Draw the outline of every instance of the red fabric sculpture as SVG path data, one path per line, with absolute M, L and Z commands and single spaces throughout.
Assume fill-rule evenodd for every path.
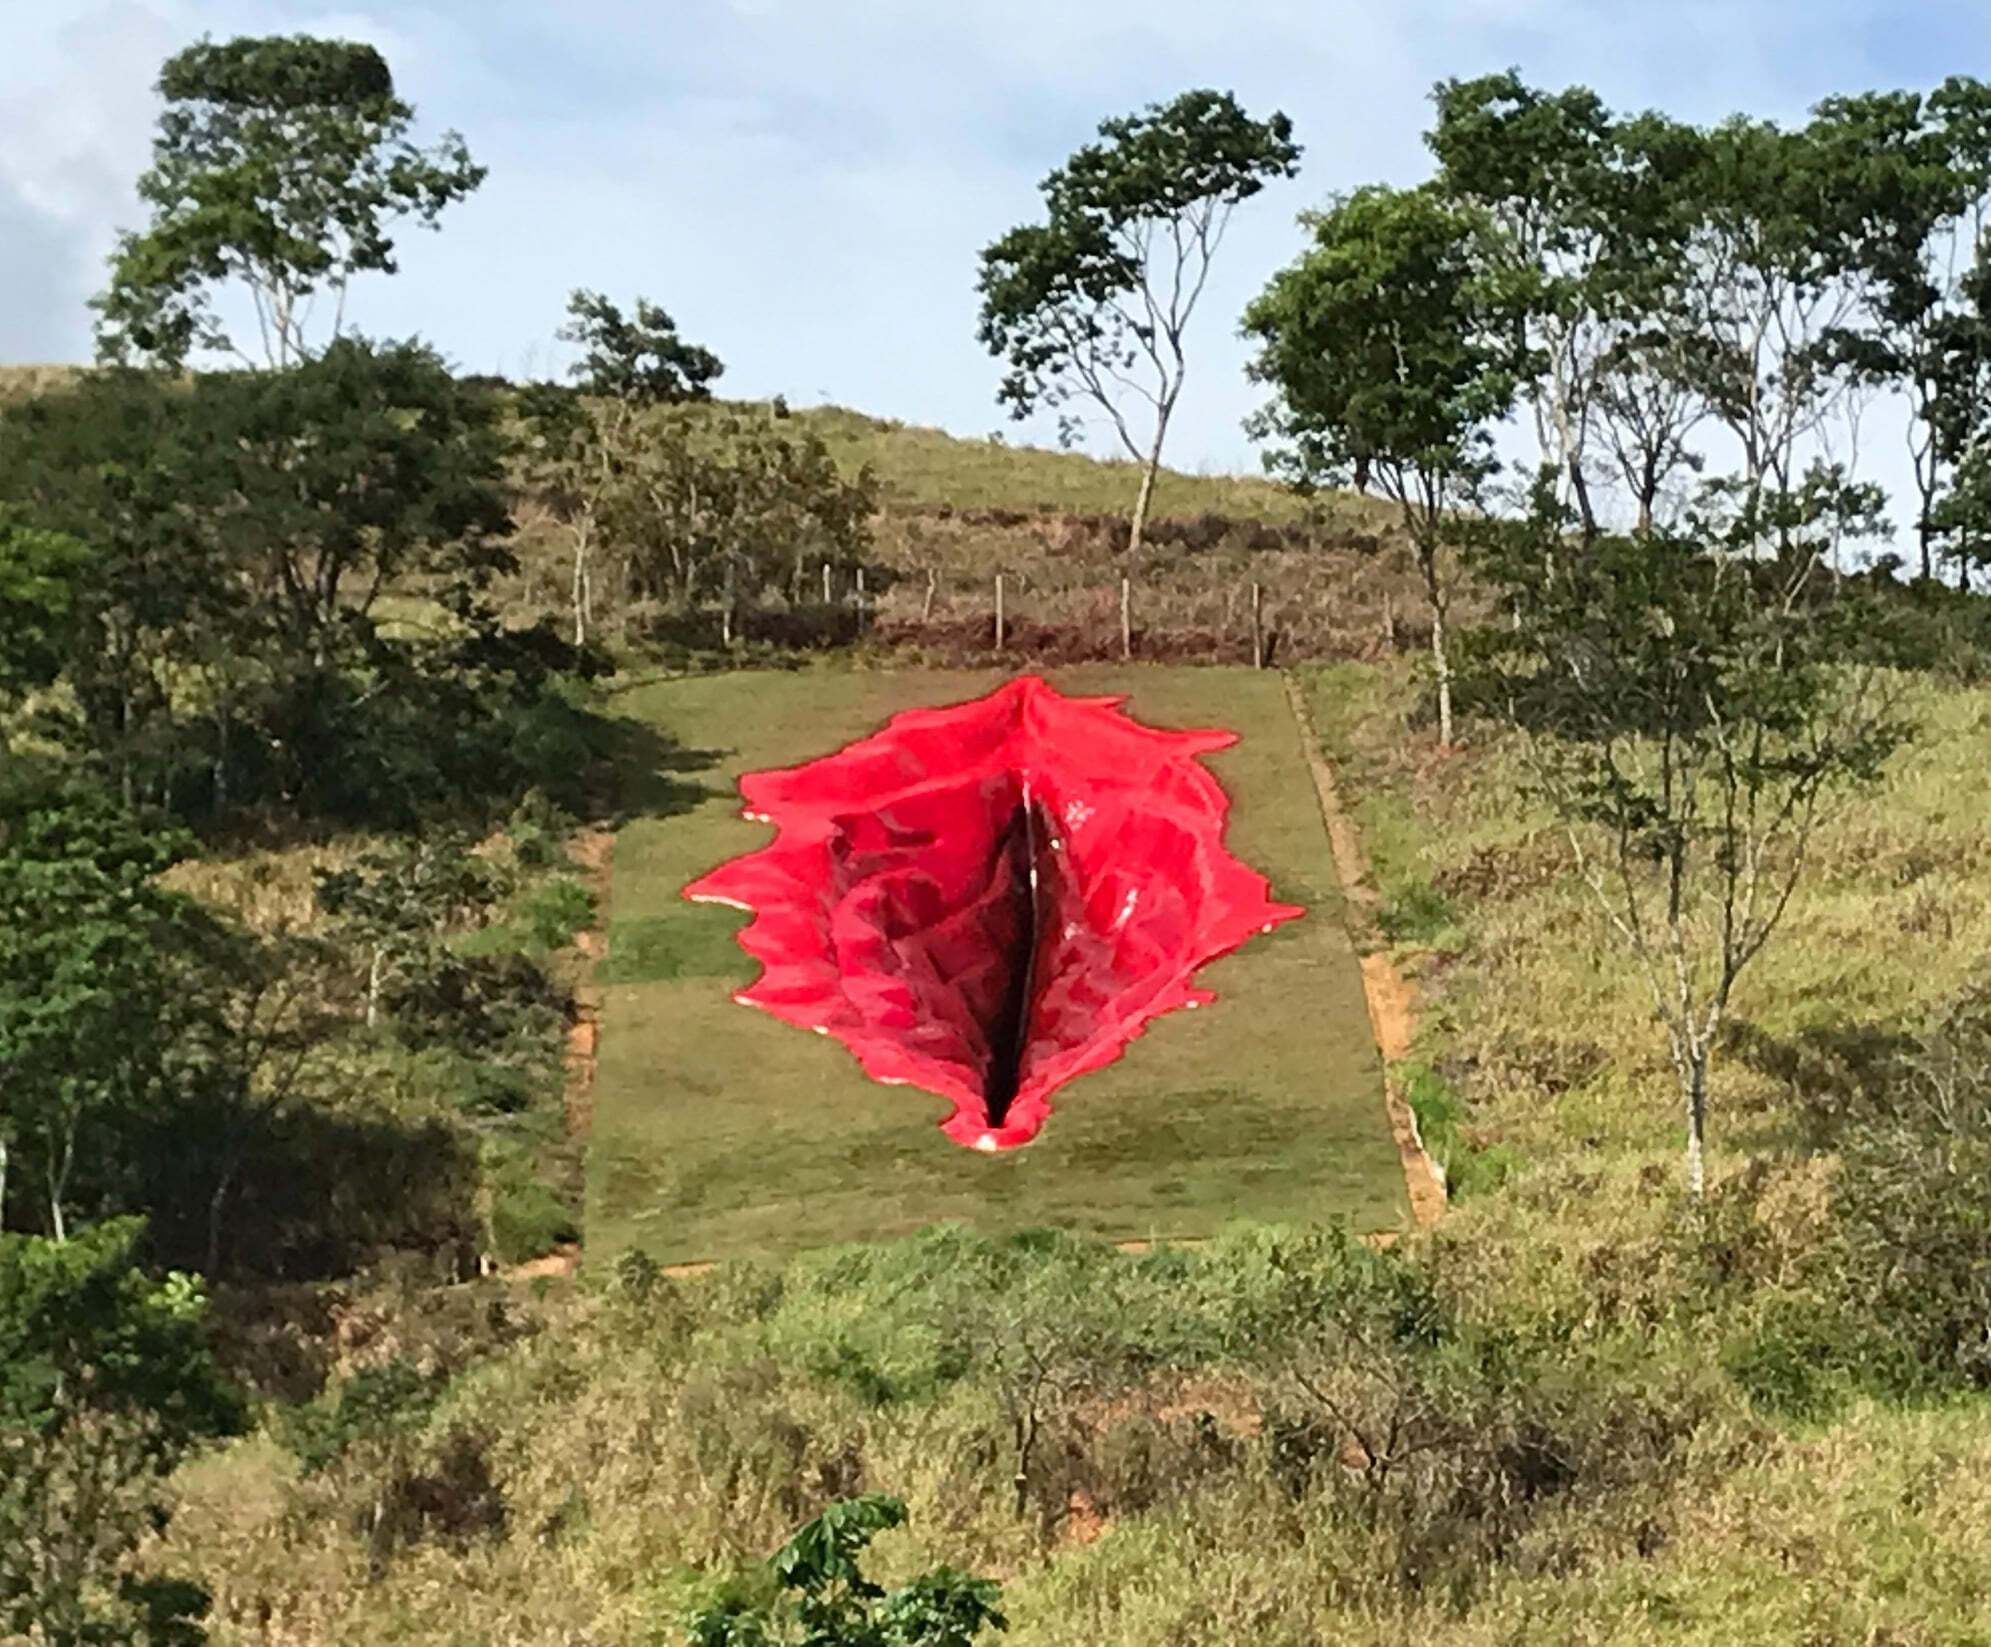
M 1038 1133 L 1059 1085 L 1110 1062 L 1153 1017 L 1215 998 L 1188 981 L 1200 965 L 1304 910 L 1267 901 L 1268 884 L 1222 845 L 1229 797 L 1197 757 L 1237 741 L 1225 730 L 1171 732 L 1142 726 L 1118 710 L 1125 697 L 1069 698 L 1029 675 L 967 704 L 898 713 L 882 731 L 805 765 L 743 776 L 744 816 L 776 825 L 775 841 L 690 883 L 684 896 L 753 911 L 739 944 L 764 965 L 761 978 L 734 999 L 841 1040 L 876 1081 L 919 1086 L 955 1104 L 942 1130 L 958 1143 L 989 1151 L 1024 1144 Z

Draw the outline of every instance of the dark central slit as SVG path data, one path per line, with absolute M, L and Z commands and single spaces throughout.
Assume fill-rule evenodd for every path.
M 997 841 L 992 882 L 1006 886 L 1014 911 L 1014 937 L 1004 970 L 1005 986 L 993 1021 L 987 1027 L 989 1060 L 984 1092 L 987 1121 L 1000 1127 L 1019 1088 L 1033 1002 L 1039 935 L 1039 903 L 1037 881 L 1039 831 L 1033 802 L 1026 793 Z

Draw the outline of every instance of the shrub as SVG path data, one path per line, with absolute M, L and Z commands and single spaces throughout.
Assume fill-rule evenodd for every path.
M 889 1593 L 862 1574 L 858 1561 L 878 1532 L 903 1525 L 907 1515 L 901 1499 L 875 1494 L 838 1502 L 799 1530 L 769 1562 L 770 1583 L 736 1582 L 687 1621 L 689 1641 L 696 1647 L 772 1647 L 789 1642 L 804 1647 L 967 1647 L 988 1628 L 1006 1629 L 998 1584 L 942 1566 Z

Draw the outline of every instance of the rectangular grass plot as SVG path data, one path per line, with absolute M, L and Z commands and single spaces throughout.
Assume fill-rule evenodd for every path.
M 1136 1034 L 1099 1057 L 1039 1032 L 1029 986 L 1070 921 L 1072 886 L 1054 923 L 1048 812 L 1018 810 L 1025 788 L 1056 788 L 1041 755 L 990 761 L 988 834 L 957 851 L 1010 913 L 993 925 L 1007 946 L 975 1022 L 922 1030 L 928 1041 L 983 1057 L 958 1092 L 901 1058 L 902 1085 L 881 1085 L 844 1041 L 738 1005 L 764 968 L 731 940 L 749 917 L 731 908 L 686 906 L 681 889 L 769 845 L 772 827 L 743 818 L 737 780 L 747 773 L 806 765 L 878 733 L 896 712 L 968 704 L 1003 684 L 999 676 L 960 673 L 723 676 L 647 687 L 627 705 L 679 746 L 672 803 L 628 825 L 618 841 L 591 1156 L 589 1244 L 597 1253 L 634 1245 L 671 1262 L 881 1237 L 947 1218 L 990 1229 L 1052 1224 L 1123 1239 L 1208 1234 L 1230 1217 L 1305 1218 L 1344 1214 L 1362 1228 L 1396 1227 L 1405 1215 L 1401 1174 L 1382 1103 L 1380 1072 L 1314 791 L 1280 677 L 1246 670 L 1079 670 L 1053 672 L 1048 696 L 1126 694 L 1125 717 L 1154 733 L 1221 727 L 1238 735 L 1197 747 L 1231 806 L 1212 858 L 1271 894 L 1213 954 L 1244 945 L 1173 985 L 1202 1011 L 1137 1014 Z M 1039 1073 L 1063 1059 L 1076 1072 L 1033 1088 L 1029 1124 L 1003 1137 L 1028 1146 L 968 1153 L 1030 1077 L 1033 1035 Z M 1104 989 L 1067 976 L 1059 987 L 1093 1012 L 1129 985 L 1104 974 Z M 1068 770 L 1060 773 L 1061 816 L 1085 785 Z M 1126 874 L 1075 866 L 1123 897 Z M 1049 743 L 1069 750 L 1081 736 L 1061 723 Z M 1107 769 L 1126 767 L 1132 753 L 1109 751 Z

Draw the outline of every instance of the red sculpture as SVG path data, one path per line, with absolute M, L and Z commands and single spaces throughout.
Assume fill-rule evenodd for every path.
M 1188 981 L 1201 965 L 1304 910 L 1267 901 L 1268 884 L 1222 845 L 1229 797 L 1197 757 L 1237 741 L 1225 730 L 1165 731 L 1140 725 L 1118 709 L 1125 697 L 1069 698 L 1029 675 L 967 704 L 899 713 L 879 732 L 805 765 L 743 776 L 744 816 L 776 825 L 776 839 L 688 884 L 684 896 L 752 911 L 738 942 L 764 965 L 761 978 L 734 999 L 841 1040 L 876 1081 L 919 1086 L 955 1104 L 942 1130 L 958 1143 L 989 1151 L 1024 1144 L 1039 1131 L 1059 1085 L 1112 1061 L 1153 1017 L 1215 999 Z

